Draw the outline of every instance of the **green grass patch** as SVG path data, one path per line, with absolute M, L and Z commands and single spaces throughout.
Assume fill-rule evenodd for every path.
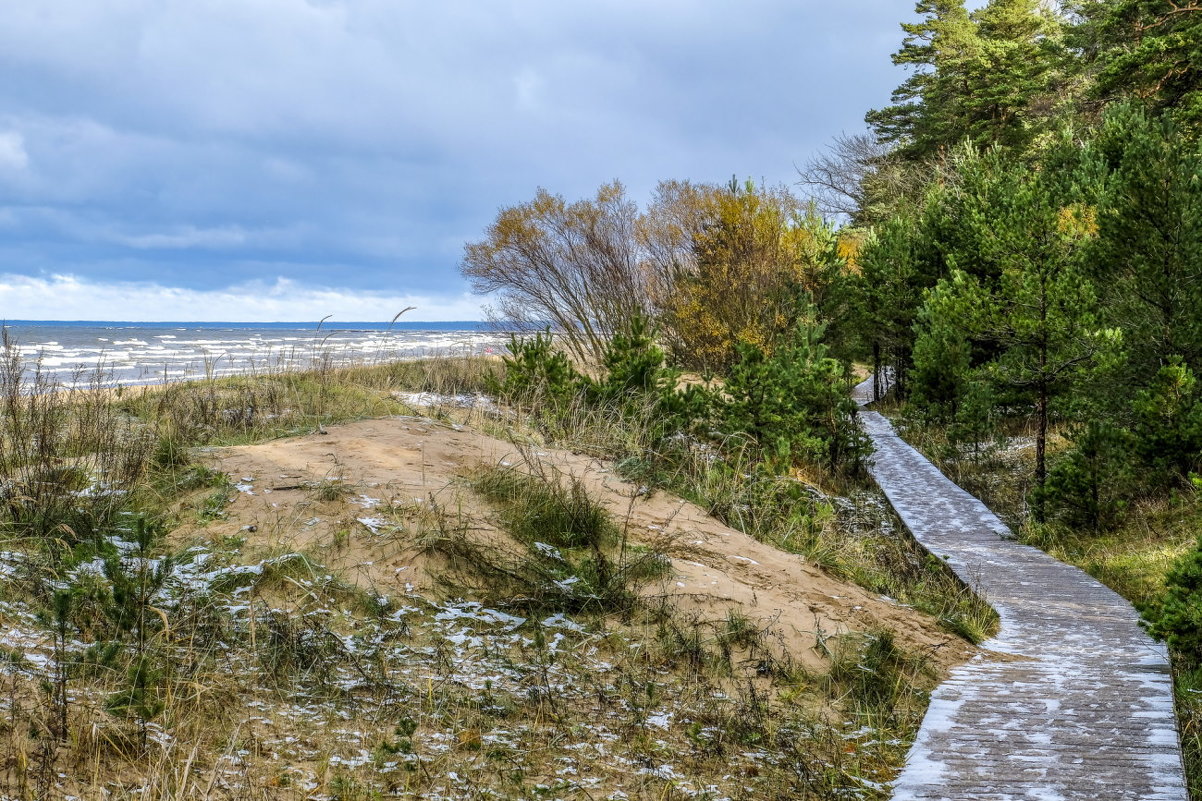
M 509 468 L 498 467 L 483 471 L 476 479 L 473 486 L 477 492 L 500 507 L 507 530 L 526 543 L 540 541 L 551 546 L 575 549 L 608 547 L 618 540 L 620 532 L 606 511 L 590 496 L 578 480 L 561 481 L 554 475 L 531 475 Z
M 499 520 L 511 541 L 482 542 L 462 521 L 456 522 L 447 510 L 440 510 L 441 521 L 427 521 L 428 535 L 417 537 L 428 552 L 444 555 L 449 567 L 443 574 L 443 584 L 449 594 L 474 597 L 496 606 L 531 612 L 629 613 L 640 605 L 638 587 L 667 573 L 671 563 L 658 549 L 628 542 L 623 530 L 575 477 L 565 476 L 546 468 L 531 474 L 513 468 L 497 467 L 481 471 L 472 482 L 473 489 L 496 507 Z

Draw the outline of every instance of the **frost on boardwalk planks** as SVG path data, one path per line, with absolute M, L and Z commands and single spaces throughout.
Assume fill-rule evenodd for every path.
M 894 800 L 931 799 L 1166 801 L 1187 799 L 1175 717 L 1167 652 L 1138 626 L 1138 615 L 1125 600 L 1083 572 L 1009 538 L 1008 528 L 978 500 L 961 489 L 898 437 L 883 415 L 864 411 L 860 420 L 876 449 L 872 474 L 904 522 L 923 546 L 942 559 L 991 603 L 1001 615 L 1001 630 L 983 655 L 960 667 L 932 694 L 931 704 L 895 788 Z M 870 381 L 857 386 L 854 396 L 862 405 L 872 399 Z

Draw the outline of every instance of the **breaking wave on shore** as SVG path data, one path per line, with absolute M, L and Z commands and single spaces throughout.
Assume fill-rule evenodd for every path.
M 508 336 L 470 323 L 458 329 L 432 323 L 430 328 L 306 328 L 190 325 L 162 326 L 99 323 L 95 325 L 14 325 L 6 327 L 29 376 L 40 370 L 42 379 L 64 384 L 85 383 L 108 386 L 141 385 L 242 374 L 266 373 L 323 366 L 339 367 L 436 356 L 486 355 L 505 352 Z

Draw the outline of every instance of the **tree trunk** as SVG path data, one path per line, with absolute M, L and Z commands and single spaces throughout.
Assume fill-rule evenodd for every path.
M 872 348 L 873 374 L 873 398 L 874 402 L 880 400 L 883 394 L 882 382 L 883 374 L 881 360 L 881 350 L 879 342 L 874 341 Z
M 1046 481 L 1046 446 L 1049 412 L 1049 397 L 1050 391 L 1048 373 L 1049 339 L 1047 274 L 1040 273 L 1040 336 L 1038 340 L 1038 359 L 1036 461 L 1035 472 L 1036 494 L 1032 510 L 1035 521 L 1039 523 L 1045 522 L 1045 515 L 1043 491 Z
M 1035 445 L 1036 449 L 1035 481 L 1037 490 L 1033 510 L 1034 519 L 1038 523 L 1043 523 L 1045 519 L 1043 497 L 1043 491 L 1046 481 L 1046 445 L 1048 426 L 1048 389 L 1046 380 L 1041 380 L 1039 384 L 1037 403 L 1037 428 Z M 1041 362 L 1044 356 L 1041 352 Z

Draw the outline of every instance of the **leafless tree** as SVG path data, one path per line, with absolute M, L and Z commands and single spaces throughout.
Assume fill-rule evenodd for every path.
M 799 169 L 799 185 L 805 188 L 820 212 L 826 216 L 855 220 L 868 206 L 874 182 L 901 168 L 891 156 L 891 147 L 869 132 L 854 134 L 841 134 L 818 156 Z
M 715 213 L 715 196 L 719 189 L 713 185 L 674 180 L 666 180 L 659 183 L 645 214 L 640 219 L 638 233 L 647 285 L 653 305 L 659 310 L 670 298 L 675 282 L 680 275 L 696 272 L 695 244 L 707 225 L 711 224 Z
M 467 245 L 461 268 L 475 291 L 496 293 L 496 301 L 490 312 L 493 319 L 526 327 L 552 326 L 575 357 L 588 362 L 600 359 L 610 335 L 628 325 L 633 316 L 650 312 L 646 270 L 642 268 L 637 228 L 639 217 L 637 205 L 626 197 L 624 187 L 616 181 L 601 187 L 594 198 L 571 203 L 540 188 L 531 202 L 501 209 L 482 241 Z

